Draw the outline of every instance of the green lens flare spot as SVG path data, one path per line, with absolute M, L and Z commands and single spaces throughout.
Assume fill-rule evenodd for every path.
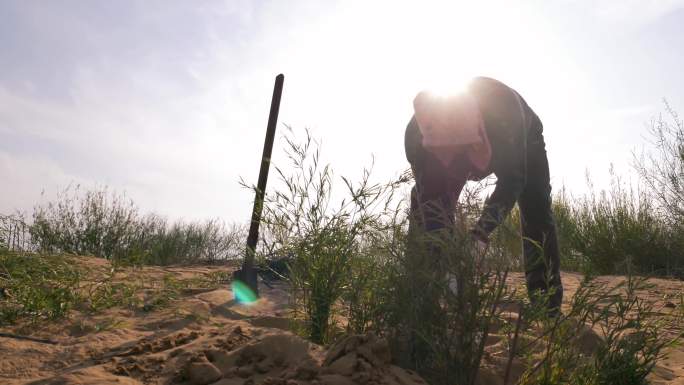
M 254 291 L 249 288 L 246 284 L 238 280 L 234 280 L 232 283 L 232 288 L 234 295 L 235 299 L 240 303 L 251 303 L 255 302 L 258 298 Z

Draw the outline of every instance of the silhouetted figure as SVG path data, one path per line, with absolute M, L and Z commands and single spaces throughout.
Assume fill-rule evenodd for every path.
M 405 135 L 405 150 L 416 180 L 411 197 L 411 228 L 432 231 L 446 227 L 445 217 L 453 221 L 455 204 L 467 180 L 480 180 L 494 173 L 497 180 L 494 191 L 487 200 L 481 217 L 470 233 L 481 244 L 486 244 L 492 231 L 501 224 L 517 201 L 520 211 L 527 287 L 530 294 L 537 290 L 547 294 L 551 288 L 555 289 L 548 306 L 553 314 L 559 309 L 563 294 L 560 273 L 559 253 L 555 223 L 552 211 L 549 169 L 540 119 L 516 91 L 494 79 L 480 77 L 473 79 L 466 93 L 448 97 L 436 97 L 424 92 L 418 94 L 414 102 L 415 114 L 408 124 Z M 429 206 L 439 210 L 425 209 Z

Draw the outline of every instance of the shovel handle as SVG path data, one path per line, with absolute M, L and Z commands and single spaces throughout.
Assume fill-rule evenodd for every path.
M 258 240 L 259 228 L 268 176 L 279 110 L 284 80 L 284 74 L 276 75 L 265 139 L 262 156 L 257 186 L 249 231 L 247 240 L 246 253 L 243 265 L 243 270 L 247 272 L 253 269 L 256 246 Z

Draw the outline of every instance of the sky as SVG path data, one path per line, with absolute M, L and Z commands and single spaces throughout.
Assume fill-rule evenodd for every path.
M 663 98 L 684 114 L 684 32 L 684 0 L 430 1 L 299 1 L 64 0 L 60 1 L 0 0 L 0 213 L 31 209 L 34 205 L 54 198 L 56 193 L 70 185 L 124 192 L 143 210 L 190 220 L 209 218 L 248 222 L 253 196 L 238 180 L 256 183 L 274 78 L 283 72 L 285 79 L 273 164 L 288 167 L 282 152 L 286 124 L 300 137 L 306 127 L 320 142 L 324 161 L 330 163 L 338 176 L 360 177 L 362 168 L 374 162 L 374 176 L 379 180 L 388 180 L 408 168 L 402 145 L 415 94 L 426 88 L 455 89 L 471 76 L 495 77 L 517 90 L 542 119 L 554 190 L 564 187 L 575 195 L 586 192 L 585 173 L 590 172 L 597 187 L 605 186 L 610 165 L 629 178 L 633 151 L 644 145 L 647 124 L 663 110 Z

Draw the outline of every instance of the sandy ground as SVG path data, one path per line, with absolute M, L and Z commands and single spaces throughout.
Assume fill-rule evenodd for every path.
M 0 331 L 53 339 L 58 344 L 48 344 L 0 337 L 0 384 L 202 384 L 231 385 L 270 384 L 393 384 L 402 385 L 425 384 L 423 380 L 414 373 L 392 365 L 387 343 L 372 336 L 351 337 L 326 350 L 288 332 L 290 324 L 287 318 L 288 298 L 286 288 L 280 284 L 271 289 L 262 286 L 262 298 L 253 305 L 236 304 L 229 287 L 216 290 L 190 290 L 167 307 L 149 312 L 113 308 L 97 315 L 76 313 L 65 320 L 27 327 L 20 325 Z M 479 384 L 502 384 L 506 358 L 501 348 L 505 337 L 494 333 L 487 341 L 486 362 L 479 377 Z M 659 364 L 651 378 L 654 384 L 684 385 L 684 346 L 671 349 L 669 357 Z M 682 294 L 684 282 L 656 279 L 654 289 L 644 294 L 654 301 L 664 303 Z M 186 278 L 228 268 L 214 267 L 185 267 L 181 268 L 147 268 L 137 273 L 147 277 L 168 274 Z M 563 278 L 566 291 L 566 298 L 570 298 L 580 282 L 580 275 L 565 274 Z M 93 269 L 107 268 L 106 261 L 89 259 L 85 263 L 91 264 Z M 525 368 L 515 362 L 513 375 L 519 375 Z M 599 277 L 608 285 L 621 277 Z M 513 275 L 512 284 L 522 284 L 522 275 Z

